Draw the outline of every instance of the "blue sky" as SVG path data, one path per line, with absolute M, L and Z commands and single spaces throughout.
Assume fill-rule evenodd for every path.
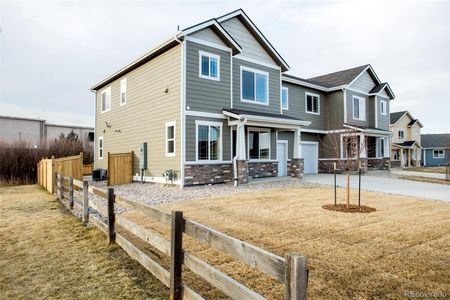
M 93 95 L 88 88 L 175 33 L 178 25 L 183 28 L 212 17 L 216 17 L 242 7 L 291 66 L 290 74 L 306 78 L 369 63 L 373 66 L 382 81 L 389 82 L 397 97 L 391 104 L 392 111 L 408 110 L 425 125 L 423 132 L 450 132 L 450 17 L 450 1 L 342 1 L 245 1 L 208 2 L 196 1 L 121 1 L 109 2 L 103 1 L 15 2 L 1 1 L 0 6 L 0 114 L 39 117 L 53 122 L 92 125 L 94 121 Z

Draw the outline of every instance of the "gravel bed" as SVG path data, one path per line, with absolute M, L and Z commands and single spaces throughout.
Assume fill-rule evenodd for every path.
M 277 180 L 254 180 L 253 182 L 235 187 L 230 183 L 225 184 L 205 185 L 181 188 L 177 186 L 166 186 L 162 184 L 148 183 L 134 183 L 114 186 L 115 193 L 123 196 L 135 201 L 139 201 L 150 206 L 179 201 L 185 201 L 217 197 L 247 192 L 251 192 L 274 189 L 310 186 L 312 184 L 305 183 L 301 180 L 294 178 L 284 178 Z M 100 182 L 90 181 L 89 184 L 106 190 L 106 182 Z

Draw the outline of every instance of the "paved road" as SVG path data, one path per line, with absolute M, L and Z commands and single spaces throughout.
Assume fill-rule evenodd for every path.
M 392 178 L 367 175 L 362 175 L 362 187 L 364 190 L 389 193 L 401 195 L 418 197 L 437 200 L 450 201 L 450 185 L 438 184 L 412 181 L 408 180 Z M 333 185 L 333 174 L 317 174 L 315 175 L 304 175 L 304 182 L 323 184 L 326 185 Z M 344 187 L 346 183 L 346 175 L 337 175 L 337 183 L 339 187 Z M 351 188 L 358 188 L 358 175 L 351 175 L 351 179 L 350 182 Z
M 391 169 L 390 173 L 393 174 L 403 176 L 414 176 L 431 178 L 436 179 L 445 179 L 445 177 L 446 175 L 441 173 L 421 172 L 405 170 L 393 169 Z

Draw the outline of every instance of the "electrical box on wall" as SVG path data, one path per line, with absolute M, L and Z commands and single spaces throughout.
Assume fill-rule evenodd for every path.
M 146 170 L 147 168 L 147 143 L 145 142 L 140 145 L 140 152 L 139 169 L 142 170 Z

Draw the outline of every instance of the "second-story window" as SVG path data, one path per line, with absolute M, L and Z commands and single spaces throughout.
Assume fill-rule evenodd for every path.
M 122 105 L 126 104 L 127 98 L 127 79 L 125 78 L 120 81 L 120 105 Z
M 199 77 L 218 81 L 220 80 L 220 56 L 218 55 L 213 54 L 201 51 L 199 51 Z
M 316 94 L 310 93 L 307 92 L 305 95 L 305 111 L 308 113 L 320 115 L 320 96 Z
M 175 128 L 176 122 L 174 121 L 172 122 L 170 122 L 166 123 L 166 156 L 175 156 Z
M 356 96 L 353 96 L 353 119 L 363 121 L 367 120 L 366 119 L 366 113 L 365 98 L 360 97 Z
M 101 113 L 111 110 L 111 87 L 109 87 L 107 88 L 101 92 Z
M 269 101 L 268 90 L 268 82 L 269 74 L 266 72 L 248 68 L 244 67 L 241 67 L 241 101 L 248 102 L 255 102 L 253 103 L 268 105 Z
M 398 137 L 399 139 L 403 139 L 404 137 L 404 131 L 402 130 L 398 130 Z
M 380 103 L 380 114 L 385 115 L 386 115 L 386 104 L 387 104 L 385 100 L 381 100 Z
M 289 105 L 288 101 L 289 102 L 288 88 L 284 87 L 282 87 L 281 94 L 281 103 L 282 109 L 287 110 L 288 110 Z

